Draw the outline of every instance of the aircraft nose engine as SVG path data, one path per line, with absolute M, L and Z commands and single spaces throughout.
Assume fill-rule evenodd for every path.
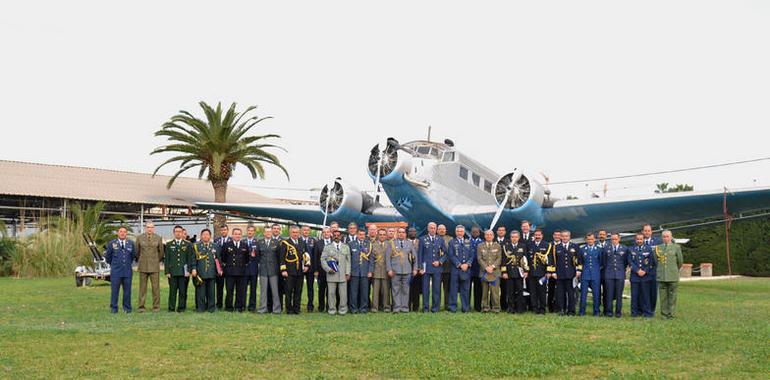
M 370 154 L 367 167 L 370 175 L 375 179 L 385 177 L 394 171 L 398 162 L 398 150 L 399 146 L 398 141 L 393 138 L 388 138 L 385 144 L 378 144 L 373 147 Z
M 494 194 L 497 204 L 508 209 L 515 209 L 524 205 L 529 199 L 533 199 L 538 203 L 542 205 L 544 192 L 543 186 L 537 182 L 532 180 L 525 174 L 518 175 L 515 171 L 502 176 L 497 182 L 494 188 Z

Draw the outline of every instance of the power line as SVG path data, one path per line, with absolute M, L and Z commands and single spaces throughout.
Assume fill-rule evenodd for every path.
M 592 182 L 640 177 L 657 175 L 674 173 L 721 167 L 757 162 L 762 161 L 770 160 L 770 157 L 764 157 L 755 159 L 736 161 L 724 163 L 707 165 L 670 170 L 653 172 L 642 173 L 627 175 L 608 177 L 588 179 L 575 180 L 551 182 L 547 185 L 559 185 Z

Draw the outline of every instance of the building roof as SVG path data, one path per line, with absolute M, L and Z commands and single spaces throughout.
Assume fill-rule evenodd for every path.
M 9 195 L 95 201 L 130 203 L 158 206 L 191 207 L 196 202 L 210 202 L 214 200 L 214 189 L 208 181 L 186 177 L 178 177 L 171 189 L 165 189 L 170 176 L 157 175 L 154 177 L 150 174 L 91 168 L 0 160 L 0 195 Z M 246 190 L 228 186 L 227 201 L 237 203 L 283 203 Z

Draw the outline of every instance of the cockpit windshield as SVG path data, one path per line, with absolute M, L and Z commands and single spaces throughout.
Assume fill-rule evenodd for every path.
M 444 148 L 441 144 L 425 141 L 415 141 L 403 145 L 403 147 L 416 157 L 439 160 L 446 162 L 454 160 L 454 150 Z

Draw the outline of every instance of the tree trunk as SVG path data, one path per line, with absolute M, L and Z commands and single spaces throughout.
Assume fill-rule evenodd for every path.
M 227 180 L 211 180 L 214 189 L 215 203 L 226 203 L 226 198 L 227 186 L 228 182 Z M 214 223 L 214 227 L 217 229 L 226 223 L 226 217 L 220 214 L 216 214 L 213 221 Z

